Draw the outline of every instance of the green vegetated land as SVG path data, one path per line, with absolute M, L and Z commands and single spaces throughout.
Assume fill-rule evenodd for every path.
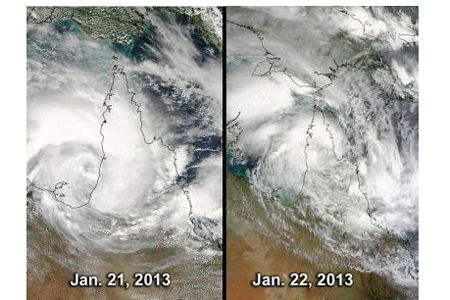
M 222 40 L 206 24 L 199 13 L 197 13 L 194 9 L 186 7 L 147 7 L 141 10 L 133 7 L 29 7 L 27 21 L 30 23 L 49 23 L 59 20 L 70 19 L 74 21 L 91 37 L 97 39 L 109 39 L 121 43 L 129 44 L 144 34 L 152 31 L 157 32 L 157 28 L 145 15 L 152 14 L 158 17 L 164 22 L 176 22 L 188 26 L 191 31 L 191 36 L 198 46 L 212 49 L 213 56 L 220 57 L 222 50 Z

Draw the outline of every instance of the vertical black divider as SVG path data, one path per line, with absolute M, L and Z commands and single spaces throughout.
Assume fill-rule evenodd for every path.
M 222 247 L 223 251 L 223 267 L 222 265 L 223 271 L 222 283 L 223 293 L 223 299 L 226 299 L 226 295 L 227 289 L 226 285 L 227 277 L 227 242 L 226 244 L 227 238 L 226 227 L 227 221 L 227 209 L 226 186 L 226 167 L 227 169 L 226 160 L 227 153 L 226 148 L 226 117 L 227 99 L 226 92 L 227 94 L 226 81 L 226 60 L 227 45 L 226 24 L 227 18 L 226 16 L 227 8 L 223 6 L 222 11 L 222 31 L 223 29 L 222 38 L 223 38 L 222 43 L 222 101 L 223 105 L 222 112 L 222 145 L 223 149 L 222 162 L 222 194 L 223 204 L 222 208 L 223 214 L 222 218 L 223 230 L 222 237 L 223 235 L 223 243 Z

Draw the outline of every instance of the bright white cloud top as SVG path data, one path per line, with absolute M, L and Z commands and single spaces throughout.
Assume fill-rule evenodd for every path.
M 75 14 L 80 14 L 76 22 L 66 16 L 65 8 L 56 8 L 51 14 L 44 9 L 30 9 L 27 35 L 28 115 L 28 162 L 29 218 L 41 218 L 46 225 L 64 237 L 77 257 L 90 257 L 85 253 L 127 253 L 157 249 L 179 249 L 173 253 L 167 250 L 162 259 L 148 264 L 152 270 L 179 266 L 199 260 L 199 265 L 221 257 L 222 237 L 221 119 L 222 111 L 221 86 L 221 58 L 214 44 L 195 44 L 204 41 L 193 24 L 193 18 L 202 18 L 211 24 L 211 35 L 221 21 L 221 13 L 215 8 L 198 10 L 189 14 L 182 11 L 159 11 L 141 8 L 126 8 L 108 13 L 136 19 L 125 32 L 132 34 L 135 24 L 140 31 L 131 37 L 108 37 L 111 19 L 101 20 L 101 9 L 96 9 L 99 24 L 92 24 L 82 18 L 84 11 L 74 8 Z M 59 263 L 78 271 L 80 262 L 62 257 Z M 83 260 L 82 264 L 101 264 L 101 254 L 92 258 Z M 44 255 L 33 248 L 29 255 L 37 257 Z M 58 261 L 58 253 L 48 254 Z M 120 25 L 116 25 L 113 30 L 120 30 Z
M 266 228 L 268 234 L 281 237 L 281 243 L 299 255 L 306 255 L 296 241 L 295 230 L 297 224 L 305 226 L 335 252 L 352 259 L 353 267 L 386 275 L 398 284 L 412 288 L 407 292 L 416 293 L 418 274 L 417 250 L 418 234 L 418 60 L 418 31 L 417 8 L 377 8 L 292 7 L 288 8 L 229 8 L 227 33 L 229 49 L 227 54 L 228 76 L 228 128 L 229 170 L 251 183 L 275 230 Z

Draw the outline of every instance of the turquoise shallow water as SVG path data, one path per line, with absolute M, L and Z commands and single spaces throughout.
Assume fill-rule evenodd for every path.
M 418 275 L 417 258 L 417 223 L 418 118 L 418 84 L 417 78 L 418 29 L 412 16 L 410 23 L 406 14 L 381 7 L 363 8 L 359 7 L 341 8 L 323 7 L 288 9 L 283 8 L 228 8 L 227 45 L 227 110 L 230 114 L 227 134 L 228 142 L 227 170 L 240 179 L 241 184 L 250 183 L 249 190 L 262 205 L 267 222 L 281 233 L 276 238 L 283 241 L 289 248 L 298 250 L 305 233 L 297 231 L 300 224 L 332 251 L 351 259 L 355 267 L 364 272 L 373 272 L 409 289 L 412 295 L 416 292 Z M 253 225 L 260 222 L 262 214 L 248 210 Z M 385 27 L 398 29 L 397 35 L 408 39 L 393 39 Z M 236 200 L 247 205 L 249 197 L 238 196 Z
M 240 178 L 243 179 L 248 182 L 249 178 L 248 174 L 249 168 L 247 164 L 242 164 L 236 161 L 232 154 L 227 154 L 226 158 L 227 164 L 227 171 Z
M 76 35 L 81 38 L 87 36 L 82 29 L 79 24 L 74 21 L 70 19 L 58 19 L 53 21 L 55 28 L 58 32 L 62 34 L 67 33 L 71 33 L 76 34 Z

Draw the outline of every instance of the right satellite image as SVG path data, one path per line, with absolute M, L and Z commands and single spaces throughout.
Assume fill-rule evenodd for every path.
M 418 77 L 419 20 L 417 7 L 229 7 L 227 11 L 227 58 L 227 129 L 227 229 L 227 295 L 229 299 L 418 299 L 418 244 L 418 112 L 419 108 Z

